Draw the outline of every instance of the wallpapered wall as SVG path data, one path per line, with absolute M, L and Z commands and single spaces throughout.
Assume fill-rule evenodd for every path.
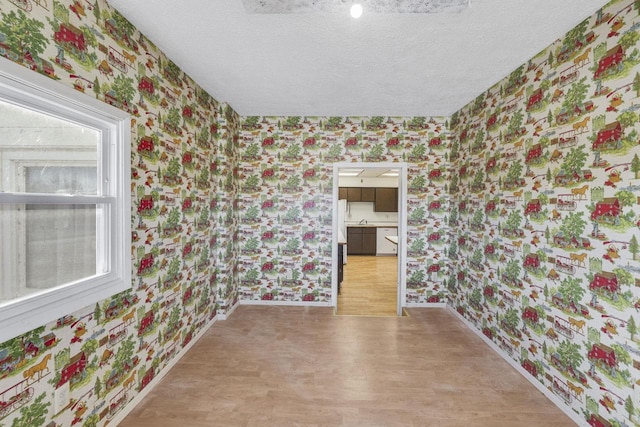
M 0 345 L 0 426 L 36 426 L 105 425 L 199 333 L 219 314 L 224 314 L 238 299 L 235 278 L 237 219 L 233 206 L 236 196 L 238 115 L 228 106 L 215 101 L 104 1 L 90 1 L 0 0 L 0 55 L 132 114 L 132 229 L 133 289 L 74 313 Z M 69 387 L 68 402 L 55 409 L 54 393 Z
M 239 291 L 243 300 L 331 302 L 332 180 L 333 162 L 408 162 L 408 212 L 407 303 L 420 303 L 446 301 L 446 289 L 444 285 L 447 211 L 447 133 L 444 119 L 420 117 L 245 117 L 240 127 L 239 244 Z
M 449 118 L 330 117 L 238 117 L 230 107 L 211 98 L 105 2 L 0 0 L 0 55 L 133 113 L 132 177 L 134 289 L 0 345 L 0 424 L 16 426 L 105 425 L 217 314 L 224 314 L 238 300 L 330 302 L 331 170 L 334 161 L 409 162 L 407 302 L 424 303 L 449 300 L 459 312 L 585 420 L 615 425 L 638 424 L 638 341 L 636 330 L 638 251 L 638 117 L 635 106 L 640 84 L 636 1 L 616 1 Z M 69 387 L 69 405 L 54 411 L 53 394 L 62 387 Z
M 453 237 L 448 252 L 451 260 L 450 303 L 470 322 L 530 373 L 531 379 L 544 385 L 575 413 L 593 425 L 636 425 L 640 422 L 638 309 L 640 301 L 639 227 L 640 223 L 640 149 L 639 145 L 640 69 L 638 1 L 616 1 L 584 22 L 452 116 L 450 121 L 453 137 L 450 155 L 452 175 L 450 190 L 453 211 L 449 219 Z

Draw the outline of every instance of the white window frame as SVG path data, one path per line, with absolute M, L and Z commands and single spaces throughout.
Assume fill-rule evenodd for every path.
M 98 194 L 94 196 L 79 195 L 35 194 L 0 192 L 0 204 L 52 203 L 57 204 L 84 204 L 109 206 L 105 210 L 105 215 L 97 218 L 103 243 L 96 248 L 99 266 L 105 273 L 12 300 L 0 302 L 0 342 L 4 342 L 21 334 L 92 305 L 104 299 L 131 288 L 131 209 L 130 170 L 131 166 L 130 149 L 131 140 L 130 129 L 131 121 L 129 114 L 39 74 L 0 57 L 0 97 L 54 116 L 99 130 L 102 135 L 102 143 L 97 157 L 103 171 L 99 179 Z M 8 265 L 0 265 L 4 269 Z

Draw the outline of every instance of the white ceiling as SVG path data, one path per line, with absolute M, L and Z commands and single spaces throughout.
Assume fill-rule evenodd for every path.
M 360 19 L 353 19 L 346 13 L 291 11 L 287 13 L 248 13 L 240 0 L 158 0 L 152 1 L 108 0 L 162 51 L 217 100 L 229 103 L 240 115 L 361 116 L 449 116 L 606 4 L 608 0 L 469 0 L 468 6 L 458 13 L 364 13 Z M 323 0 L 294 0 L 298 2 L 319 3 Z

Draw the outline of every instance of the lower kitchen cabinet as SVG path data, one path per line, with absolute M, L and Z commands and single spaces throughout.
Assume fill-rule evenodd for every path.
M 347 247 L 348 255 L 376 255 L 376 227 L 347 227 Z

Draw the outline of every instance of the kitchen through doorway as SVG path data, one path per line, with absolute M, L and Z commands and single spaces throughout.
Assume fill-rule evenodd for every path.
M 334 190 L 333 194 L 334 222 L 333 305 L 336 315 L 374 316 L 402 316 L 403 299 L 406 292 L 404 285 L 406 250 L 406 163 L 343 163 L 334 165 Z

